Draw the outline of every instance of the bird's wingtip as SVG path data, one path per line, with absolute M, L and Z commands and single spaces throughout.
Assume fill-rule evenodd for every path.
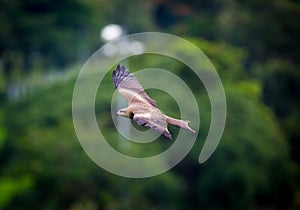
M 124 65 L 122 65 L 118 64 L 115 69 L 114 71 L 113 69 L 112 75 L 112 79 L 114 83 L 115 88 L 117 88 L 123 79 L 129 75 L 129 69 L 126 69 Z

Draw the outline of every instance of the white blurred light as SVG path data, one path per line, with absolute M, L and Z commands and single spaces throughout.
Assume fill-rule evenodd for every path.
M 121 26 L 114 24 L 110 24 L 106 26 L 101 30 L 101 38 L 105 41 L 111 41 L 123 35 L 123 30 Z

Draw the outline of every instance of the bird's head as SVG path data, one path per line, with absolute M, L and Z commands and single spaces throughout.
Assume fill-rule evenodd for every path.
M 126 117 L 126 118 L 130 118 L 130 113 L 127 108 L 125 108 L 120 110 L 117 112 L 118 117 L 119 116 Z

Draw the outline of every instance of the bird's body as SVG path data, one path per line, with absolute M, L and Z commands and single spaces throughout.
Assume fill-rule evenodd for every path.
M 118 90 L 120 94 L 124 96 L 124 97 L 128 103 L 128 107 L 122 109 L 117 112 L 117 115 L 128 118 L 132 119 L 138 124 L 155 130 L 159 132 L 168 138 L 172 140 L 172 136 L 168 130 L 167 125 L 170 124 L 190 131 L 194 133 L 196 132 L 188 126 L 189 121 L 186 121 L 173 118 L 163 114 L 158 108 L 156 102 L 148 96 L 141 85 L 136 78 L 133 73 L 129 73 L 129 70 L 122 66 L 118 65 L 116 69 L 113 72 L 112 78 L 116 89 Z

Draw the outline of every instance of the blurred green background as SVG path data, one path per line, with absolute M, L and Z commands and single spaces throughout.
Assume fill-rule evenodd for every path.
M 123 209 L 252 209 L 300 209 L 300 107 L 300 0 L 255 0 L 249 1 L 227 0 L 152 0 L 148 1 L 136 0 L 127 1 L 117 0 L 65 0 L 61 1 L 39 0 L 0 0 L 0 196 L 0 209 L 67 209 L 71 210 L 92 209 L 118 210 Z M 187 67 L 176 61 L 153 55 L 135 56 L 129 59 L 128 64 L 133 71 L 148 67 L 172 69 L 187 82 L 197 97 L 201 115 L 201 126 L 196 145 L 186 158 L 169 172 L 152 178 L 140 179 L 123 178 L 109 173 L 99 167 L 85 154 L 76 137 L 73 126 L 71 105 L 73 88 L 79 71 L 88 57 L 104 44 L 100 37 L 100 31 L 106 25 L 112 23 L 122 25 L 128 33 L 151 31 L 167 32 L 187 39 L 204 51 L 216 68 L 222 80 L 227 97 L 228 113 L 226 128 L 220 144 L 211 158 L 203 164 L 198 164 L 197 159 L 208 131 L 210 120 L 210 106 L 206 92 L 200 83 Z M 114 88 L 109 74 L 103 87 L 108 90 L 106 94 L 98 95 L 96 101 L 96 113 L 105 135 L 112 145 L 116 146 L 119 136 L 111 119 L 110 102 Z M 162 137 L 157 142 L 147 145 L 132 144 L 130 154 L 141 156 L 153 155 L 169 147 L 173 143 Z M 171 97 L 159 97 L 164 93 L 157 91 L 148 91 L 166 113 L 178 117 L 178 108 Z M 178 128 L 170 128 L 175 136 Z

